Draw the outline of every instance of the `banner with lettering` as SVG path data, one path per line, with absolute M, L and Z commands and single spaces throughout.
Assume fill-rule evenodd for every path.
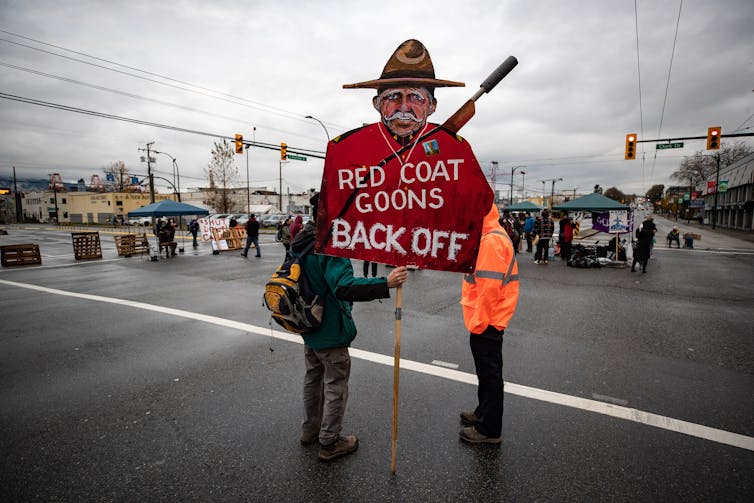
M 484 217 L 492 207 L 494 195 L 468 143 L 460 137 L 430 124 L 425 131 L 434 131 L 429 134 L 417 134 L 402 146 L 383 124 L 376 123 L 345 134 L 331 141 L 328 147 L 320 195 L 316 251 L 320 253 L 395 265 L 412 265 L 420 268 L 464 272 L 474 267 Z

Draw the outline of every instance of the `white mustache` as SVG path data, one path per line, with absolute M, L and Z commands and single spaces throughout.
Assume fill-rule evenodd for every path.
M 409 120 L 415 122 L 421 122 L 413 113 L 409 112 L 397 111 L 384 119 L 387 121 L 396 120 Z

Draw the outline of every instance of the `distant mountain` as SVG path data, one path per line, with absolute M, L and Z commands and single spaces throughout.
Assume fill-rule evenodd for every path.
M 33 179 L 29 178 L 23 179 L 18 178 L 16 181 L 17 190 L 20 192 L 43 191 L 47 190 L 49 186 L 49 179 L 44 178 L 40 179 Z M 12 190 L 14 189 L 14 185 L 13 178 L 11 177 L 0 176 L 0 187 L 6 187 Z M 77 185 L 69 183 L 64 183 L 68 191 L 77 191 Z

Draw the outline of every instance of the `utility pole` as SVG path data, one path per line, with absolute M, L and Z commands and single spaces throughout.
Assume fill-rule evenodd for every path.
M 279 162 L 279 209 L 281 213 L 283 213 L 282 198 L 282 166 L 283 162 L 281 159 Z
M 22 219 L 23 215 L 22 216 L 21 199 L 19 192 L 18 194 L 15 165 L 13 168 L 14 192 L 15 203 L 16 219 L 16 223 L 22 223 Z
M 146 144 L 146 149 L 139 148 L 138 151 L 147 152 L 146 160 L 148 168 L 149 189 L 150 195 L 150 204 L 153 204 L 155 202 L 154 189 L 154 179 L 151 167 L 151 152 L 150 148 L 154 143 L 154 141 Z

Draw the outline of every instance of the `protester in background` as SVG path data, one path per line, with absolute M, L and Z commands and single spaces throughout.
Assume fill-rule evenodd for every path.
M 161 225 L 161 229 L 158 234 L 158 239 L 161 246 L 166 243 L 165 247 L 166 257 L 170 255 L 177 256 L 176 252 L 177 244 L 174 240 L 175 232 L 176 228 L 173 220 L 169 219 L 167 222 Z
M 642 225 L 636 232 L 637 242 L 633 254 L 633 260 L 631 270 L 631 272 L 635 272 L 635 267 L 638 262 L 642 267 L 642 273 L 646 273 L 646 269 L 650 253 L 652 241 L 654 237 L 654 233 L 651 226 Z
M 155 236 L 159 236 L 160 232 L 161 232 L 164 225 L 163 219 L 159 218 L 158 218 L 155 224 L 154 229 L 154 234 Z
M 308 253 L 302 259 L 301 264 L 311 287 L 325 297 L 324 315 L 321 327 L 314 332 L 303 334 L 306 371 L 303 390 L 304 408 L 305 415 L 300 442 L 306 446 L 319 440 L 320 446 L 318 458 L 324 461 L 329 461 L 354 452 L 358 447 L 358 438 L 354 435 L 341 435 L 342 424 L 347 400 L 351 363 L 348 349 L 357 333 L 352 314 L 352 302 L 389 298 L 389 288 L 400 287 L 407 279 L 406 267 L 396 267 L 386 278 L 355 278 L 350 260 L 346 258 Z M 310 201 L 313 211 L 313 217 L 291 242 L 291 253 L 300 253 L 315 241 L 316 233 L 315 222 L 320 194 L 315 194 Z
M 291 219 L 288 215 L 281 224 L 280 233 L 280 240 L 284 247 L 285 251 L 286 260 L 289 256 L 291 240 L 290 227 L 291 223 Z
M 642 223 L 640 228 L 642 229 L 646 228 L 650 231 L 652 236 L 652 240 L 650 240 L 650 244 L 649 251 L 647 258 L 650 258 L 653 249 L 654 241 L 654 237 L 656 233 L 657 229 L 655 224 L 653 221 L 653 214 L 648 214 L 645 219 Z
M 549 264 L 549 253 L 550 241 L 553 235 L 554 229 L 554 224 L 549 215 L 549 211 L 545 209 L 542 213 L 541 219 L 535 223 L 535 232 L 539 237 L 537 247 L 536 256 L 539 257 L 536 262 L 538 264 Z
M 520 242 L 520 236 L 517 230 L 515 229 L 514 220 L 508 210 L 503 210 L 503 214 L 498 221 L 499 225 L 503 228 L 511 240 L 514 248 L 514 252 L 517 253 L 518 246 Z
M 559 236 L 560 246 L 560 255 L 562 260 L 567 261 L 570 259 L 572 246 L 573 234 L 573 224 L 567 214 L 560 220 L 560 232 Z
M 249 248 L 253 242 L 256 250 L 256 257 L 261 257 L 261 251 L 259 245 L 259 230 L 260 224 L 256 219 L 254 214 L 250 214 L 249 219 L 245 225 L 245 229 L 247 233 L 247 239 L 244 251 L 240 254 L 244 257 L 247 257 Z
M 229 228 L 235 228 L 238 224 L 238 222 L 235 216 L 231 216 L 229 222 Z
M 188 229 L 191 234 L 193 238 L 193 247 L 196 248 L 198 247 L 198 243 L 197 239 L 198 233 L 200 229 L 200 225 L 198 219 L 194 218 L 188 225 Z
M 461 412 L 460 416 L 463 427 L 460 433 L 461 440 L 474 444 L 483 443 L 497 444 L 501 442 L 504 391 L 502 346 L 504 332 L 516 309 L 519 293 L 518 270 L 512 242 L 499 226 L 497 208 L 493 207 L 485 218 L 474 272 L 465 275 L 462 290 L 461 304 L 463 309 L 464 323 L 470 334 L 469 340 L 479 384 L 477 393 L 478 403 L 474 411 Z
M 524 231 L 524 237 L 526 241 L 527 246 L 526 252 L 532 252 L 532 243 L 534 227 L 535 220 L 531 213 L 527 211 L 525 214 Z
M 672 230 L 668 233 L 667 238 L 667 245 L 670 249 L 672 246 L 672 242 L 676 242 L 678 248 L 680 249 L 680 232 L 678 227 L 674 226 Z
M 303 219 L 302 215 L 298 214 L 295 218 L 293 223 L 290 226 L 290 230 L 291 240 L 295 239 L 295 235 L 303 228 Z

